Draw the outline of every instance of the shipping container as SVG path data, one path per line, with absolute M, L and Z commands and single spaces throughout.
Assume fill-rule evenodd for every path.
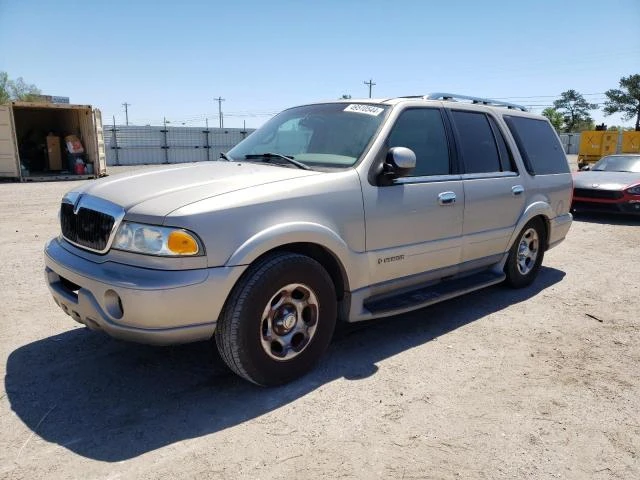
M 633 153 L 635 154 L 640 153 L 640 131 L 626 131 L 622 133 L 622 140 L 621 153 Z
M 14 179 L 21 181 L 34 181 L 82 179 L 94 178 L 106 175 L 106 162 L 101 113 L 89 105 L 56 104 L 52 103 L 12 102 L 0 106 L 0 178 Z M 64 138 L 74 134 L 82 144 L 83 152 L 72 154 L 68 152 Z M 85 166 L 78 165 L 80 159 Z
M 578 153 L 578 161 L 579 165 L 584 165 L 590 163 L 594 163 L 604 156 L 616 153 L 619 133 L 616 131 L 583 131 L 580 135 L 580 145 Z

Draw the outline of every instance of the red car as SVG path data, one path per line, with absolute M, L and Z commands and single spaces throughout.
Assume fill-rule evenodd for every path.
M 577 211 L 599 211 L 621 213 L 631 213 L 640 214 L 640 154 L 618 154 L 604 157 L 586 171 L 581 171 L 574 174 L 574 184 L 572 210 Z

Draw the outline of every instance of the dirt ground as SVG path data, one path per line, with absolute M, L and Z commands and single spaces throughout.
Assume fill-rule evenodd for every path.
M 60 196 L 78 183 L 0 184 L 0 357 L 4 383 L 0 392 L 0 478 L 21 479 L 52 478 L 192 478 L 230 479 L 313 478 L 473 479 L 554 478 L 579 479 L 640 479 L 640 218 L 585 216 L 577 218 L 565 242 L 547 253 L 538 281 L 531 288 L 515 291 L 498 286 L 411 314 L 340 330 L 319 367 L 301 380 L 279 388 L 262 390 L 230 374 L 207 342 L 161 349 L 116 341 L 78 325 L 56 307 L 44 283 L 42 249 L 45 241 L 58 233 L 57 210 Z

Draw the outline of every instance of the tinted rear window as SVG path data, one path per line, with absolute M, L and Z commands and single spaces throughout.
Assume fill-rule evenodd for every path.
M 570 172 L 566 158 L 561 145 L 553 129 L 549 123 L 543 120 L 512 116 L 503 116 L 516 141 L 519 150 L 529 173 L 537 175 L 564 173 Z

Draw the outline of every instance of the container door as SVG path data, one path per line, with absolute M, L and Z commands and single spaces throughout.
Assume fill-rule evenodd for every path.
M 15 134 L 13 123 L 11 107 L 7 105 L 0 105 L 0 177 L 21 178 L 20 169 L 16 145 Z
M 96 172 L 96 176 L 102 176 L 106 175 L 106 159 L 103 126 L 101 112 L 99 109 L 93 109 L 96 142 L 95 143 L 96 147 L 95 158 L 97 159 Z

